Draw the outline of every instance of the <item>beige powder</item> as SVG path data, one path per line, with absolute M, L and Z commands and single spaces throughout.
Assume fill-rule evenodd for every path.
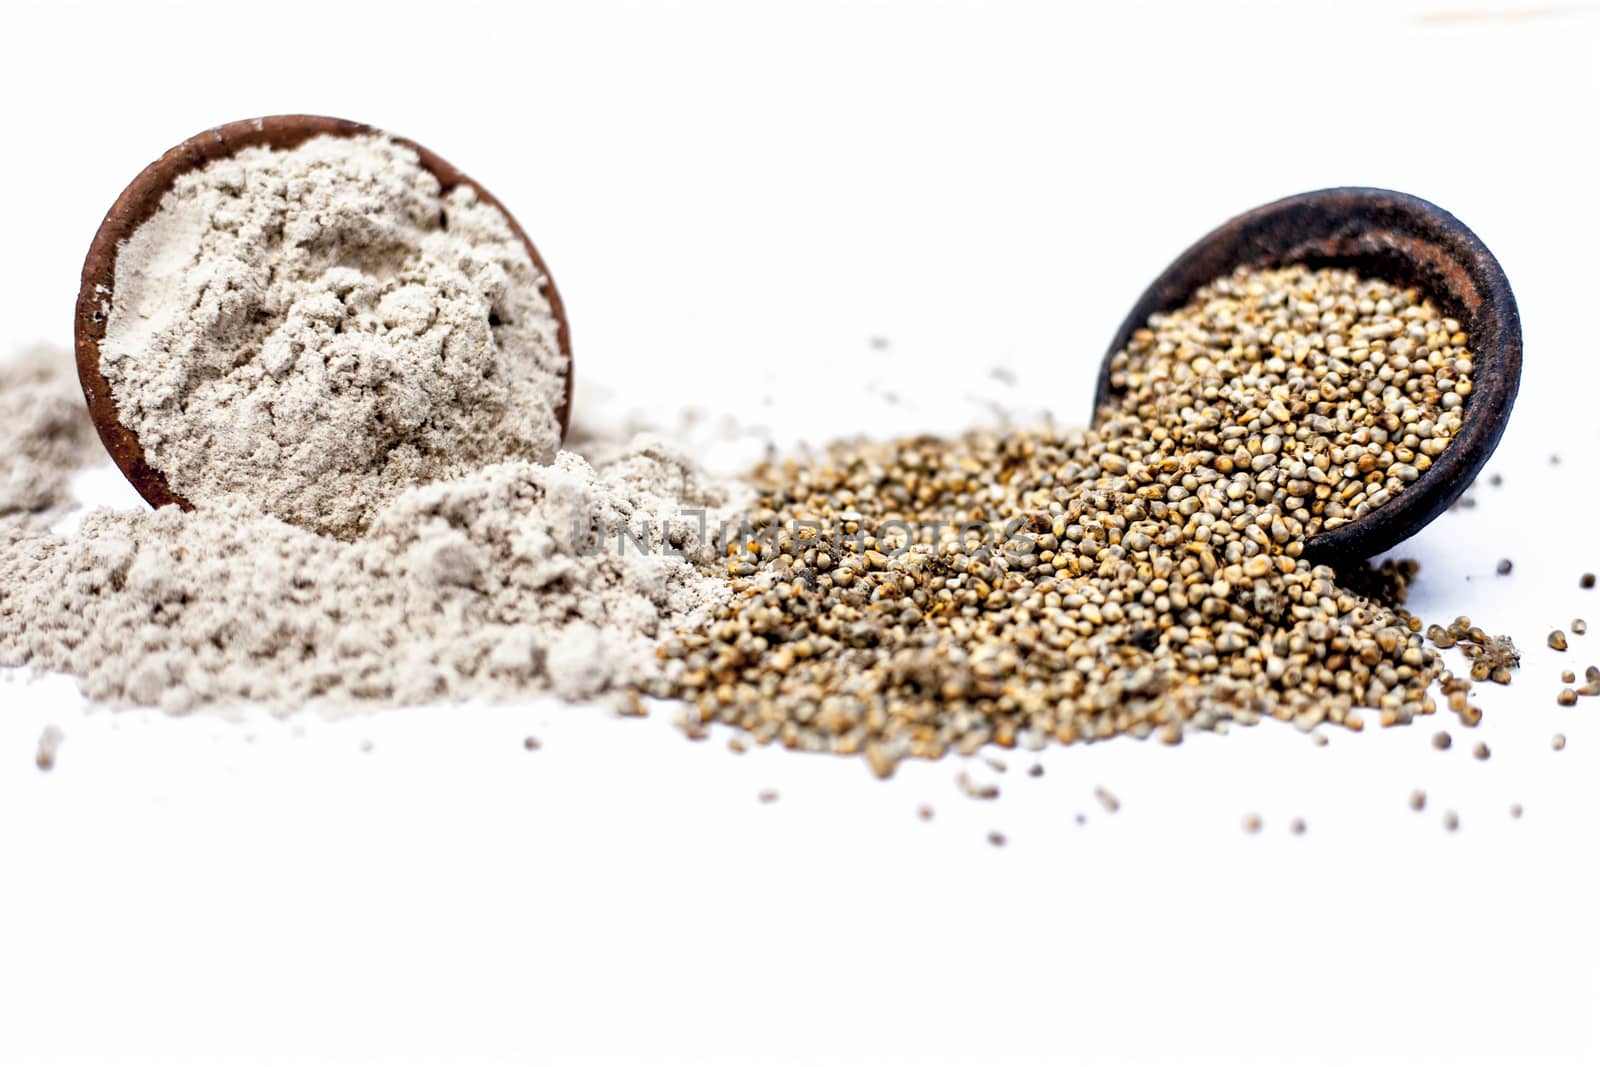
M 0 467 L 0 517 L 59 509 L 70 504 L 69 481 L 75 470 L 105 457 L 88 416 L 70 354 L 58 349 L 38 347 L 0 365 Z
M 397 493 L 507 460 L 550 462 L 559 446 L 557 419 L 567 368 L 542 278 L 503 214 L 462 185 L 445 195 L 411 150 L 380 136 L 314 139 L 290 151 L 251 148 L 179 178 L 154 215 L 120 248 L 101 364 L 124 423 L 138 436 L 151 463 L 181 496 L 200 506 L 239 496 L 289 523 L 347 538 L 360 534 Z
M 702 573 L 716 553 L 696 511 L 707 509 L 706 528 L 714 531 L 729 494 L 662 442 L 642 437 L 598 470 L 574 453 L 562 452 L 553 464 L 509 463 L 403 493 L 380 509 L 366 534 L 352 542 L 297 528 L 233 500 L 188 514 L 177 510 L 90 513 L 76 534 L 64 538 L 22 521 L 0 522 L 0 663 L 72 673 L 88 696 L 106 703 L 159 705 L 173 711 L 254 701 L 278 707 L 409 704 L 469 698 L 506 699 L 550 691 L 574 701 L 643 682 L 657 673 L 656 642 L 719 597 L 721 582 Z

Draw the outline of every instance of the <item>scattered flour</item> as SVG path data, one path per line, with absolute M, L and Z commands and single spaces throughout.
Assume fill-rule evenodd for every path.
M 71 538 L 23 521 L 0 522 L 0 663 L 70 672 L 93 700 L 181 710 L 203 705 L 259 702 L 286 709 L 302 705 L 410 704 L 475 697 L 503 699 L 547 691 L 578 701 L 641 682 L 655 673 L 657 642 L 718 598 L 724 583 L 701 572 L 716 553 L 694 510 L 707 509 L 706 531 L 714 531 L 730 495 L 665 443 L 643 436 L 599 470 L 572 452 L 562 452 L 551 465 L 511 462 L 403 493 L 377 512 L 366 534 L 352 542 L 292 526 L 234 499 L 189 514 L 178 510 L 92 512 Z
M 101 363 L 123 422 L 138 437 L 150 462 L 180 496 L 199 506 L 237 496 L 290 523 L 349 539 L 365 529 L 393 497 L 412 486 L 454 478 L 502 461 L 551 462 L 561 438 L 557 417 L 568 371 L 542 277 L 504 215 L 462 185 L 445 195 L 411 150 L 381 136 L 319 137 L 289 151 L 250 148 L 179 178 L 156 213 L 120 247 Z
M 70 355 L 57 349 L 39 348 L 0 364 L 0 445 L 6 452 L 0 459 L 0 517 L 59 509 L 70 504 L 69 481 L 75 471 L 105 457 L 85 407 Z

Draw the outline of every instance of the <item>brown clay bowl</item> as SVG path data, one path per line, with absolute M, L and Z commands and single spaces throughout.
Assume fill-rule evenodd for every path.
M 1338 266 L 1417 289 L 1463 325 L 1474 360 L 1474 385 L 1464 404 L 1461 432 L 1421 476 L 1384 506 L 1355 521 L 1306 540 L 1304 557 L 1328 563 L 1371 558 L 1415 534 L 1451 505 L 1475 478 L 1499 442 L 1518 390 L 1522 359 L 1521 318 L 1502 268 L 1481 241 L 1455 217 L 1427 201 L 1397 191 L 1351 187 L 1314 191 L 1273 202 L 1231 219 L 1186 250 L 1151 284 L 1129 313 L 1106 352 L 1096 395 L 1096 417 L 1111 395 L 1110 362 L 1153 313 L 1177 309 L 1204 284 L 1241 266 Z
M 121 194 L 109 210 L 93 240 L 85 260 L 75 314 L 75 354 L 81 385 L 100 438 L 122 472 L 145 500 L 155 507 L 175 504 L 187 510 L 192 506 L 172 490 L 163 474 L 148 464 L 139 441 L 120 421 L 111 389 L 100 371 L 100 345 L 108 325 L 102 307 L 110 301 L 114 288 L 116 259 L 120 245 L 156 212 L 162 199 L 180 175 L 250 147 L 265 146 L 286 151 L 318 135 L 361 136 L 384 132 L 372 127 L 339 118 L 305 115 L 280 115 L 228 123 L 189 138 L 146 167 Z M 573 387 L 570 331 L 560 295 L 540 254 L 516 220 L 488 190 L 430 150 L 404 138 L 391 138 L 417 152 L 422 166 L 438 178 L 445 192 L 461 184 L 469 185 L 483 201 L 500 209 L 547 282 L 545 291 L 558 324 L 558 344 L 568 360 L 565 396 L 557 415 L 563 438 L 567 432 Z

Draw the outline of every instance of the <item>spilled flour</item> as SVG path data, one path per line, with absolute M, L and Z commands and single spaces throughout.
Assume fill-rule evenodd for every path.
M 569 699 L 588 699 L 653 677 L 657 642 L 718 597 L 724 583 L 701 572 L 714 556 L 711 535 L 733 495 L 665 443 L 641 435 L 596 469 L 575 453 L 561 452 L 550 465 L 511 461 L 402 493 L 376 511 L 366 533 L 353 542 L 296 527 L 232 499 L 189 514 L 175 509 L 91 512 L 72 536 L 61 536 L 26 516 L 0 520 L 0 662 L 71 673 L 89 698 L 110 703 L 158 705 L 171 710 L 248 701 L 278 706 L 400 704 L 471 698 L 504 699 L 549 691 Z M 66 421 L 0 423 L 0 484 L 41 485 L 38 468 L 19 466 L 56 439 L 75 439 L 89 425 L 80 401 Z M 62 352 L 36 372 L 38 389 L 59 389 L 70 381 L 71 359 Z
M 57 509 L 70 505 L 69 480 L 78 469 L 105 458 L 85 410 L 84 399 L 72 370 L 70 355 L 41 347 L 0 365 L 0 444 L 6 453 L 0 459 L 0 517 Z
M 249 148 L 179 177 L 154 214 L 119 248 L 101 363 L 123 421 L 179 496 L 198 505 L 238 496 L 293 524 L 349 538 L 360 533 L 395 495 L 415 485 L 453 478 L 502 461 L 550 462 L 558 449 L 567 367 L 543 278 L 504 214 L 463 185 L 444 193 L 413 151 L 382 136 L 313 139 L 292 150 Z

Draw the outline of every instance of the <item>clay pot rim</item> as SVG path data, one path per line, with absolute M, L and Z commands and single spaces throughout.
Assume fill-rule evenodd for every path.
M 512 214 L 486 188 L 426 147 L 369 125 L 329 116 L 289 114 L 234 121 L 196 134 L 166 152 L 135 177 L 110 208 L 93 239 L 83 265 L 74 323 L 76 365 L 85 398 L 103 444 L 130 483 L 152 507 L 175 505 L 190 511 L 192 505 L 172 490 L 164 475 L 148 463 L 136 435 L 121 423 L 111 389 L 100 369 L 100 356 L 115 279 L 116 260 L 121 244 L 156 213 L 162 199 L 181 175 L 250 147 L 265 146 L 286 151 L 322 134 L 343 137 L 378 135 L 416 151 L 421 165 L 438 179 L 445 192 L 461 184 L 471 187 L 481 200 L 501 210 L 546 282 L 544 291 L 558 325 L 557 342 L 568 362 L 564 398 L 557 415 L 563 440 L 568 430 L 574 378 L 569 323 L 556 283 L 538 250 Z
M 1230 219 L 1188 248 L 1148 287 L 1127 315 L 1103 357 L 1095 401 L 1096 421 L 1110 394 L 1110 362 L 1153 313 L 1180 308 L 1200 286 L 1241 266 L 1340 266 L 1418 289 L 1463 325 L 1474 360 L 1474 386 L 1463 407 L 1463 428 L 1431 466 L 1392 501 L 1360 519 L 1306 540 L 1303 556 L 1314 561 L 1334 563 L 1378 555 L 1421 530 L 1460 497 L 1486 463 L 1501 438 L 1519 388 L 1522 359 L 1521 316 L 1500 263 L 1474 233 L 1451 214 L 1424 199 L 1392 190 L 1363 187 L 1336 187 L 1283 198 Z

